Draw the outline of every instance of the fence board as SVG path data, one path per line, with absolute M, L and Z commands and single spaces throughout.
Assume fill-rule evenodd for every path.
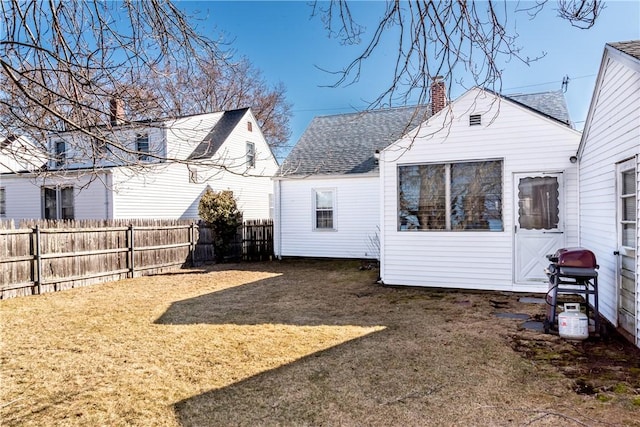
M 12 221 L 0 221 L 0 299 L 55 291 L 131 277 L 155 274 L 179 267 L 197 266 L 214 260 L 212 230 L 202 222 L 196 224 L 185 220 L 163 221 L 158 220 L 68 221 L 29 220 L 21 222 L 18 226 Z M 268 220 L 246 221 L 238 233 L 237 245 L 238 259 L 257 261 L 273 259 L 273 220 Z

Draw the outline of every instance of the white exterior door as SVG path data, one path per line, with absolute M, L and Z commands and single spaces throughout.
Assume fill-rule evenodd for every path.
M 536 173 L 532 174 L 514 174 L 515 249 L 514 258 L 515 282 L 522 284 L 538 284 L 548 281 L 543 269 L 548 266 L 549 262 L 545 255 L 554 253 L 558 249 L 564 247 L 565 241 L 563 223 L 563 190 L 562 173 Z
M 637 241 L 636 237 L 638 204 L 637 206 L 637 191 L 636 160 L 632 159 L 617 165 L 617 186 L 618 192 L 617 215 L 618 220 L 617 245 L 618 264 L 617 269 L 618 304 L 618 322 L 620 327 L 637 339 L 637 311 L 636 254 Z

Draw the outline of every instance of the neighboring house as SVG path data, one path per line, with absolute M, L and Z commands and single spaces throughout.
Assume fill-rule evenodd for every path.
M 7 135 L 9 136 L 0 136 L 0 219 L 7 219 L 6 189 L 3 181 L 2 174 L 8 174 L 23 173 L 38 170 L 44 167 L 47 161 L 47 155 L 46 151 L 41 150 L 36 143 L 23 136 Z
M 639 163 L 640 143 L 640 40 L 627 42 L 611 43 L 605 46 L 593 96 L 587 117 L 578 153 L 580 185 L 580 244 L 595 253 L 599 267 L 599 310 L 604 317 L 621 330 L 631 341 L 640 347 L 640 291 L 638 282 L 639 260 L 638 221 L 640 193 Z
M 38 174 L 3 174 L 0 178 L 5 195 L 5 217 L 14 219 L 31 218 L 62 219 L 119 219 L 142 218 L 173 219 L 198 219 L 198 202 L 206 188 L 233 191 L 246 220 L 270 217 L 273 186 L 270 178 L 277 169 L 277 163 L 250 109 L 243 109 L 155 121 L 123 123 L 117 110 L 112 116 L 113 130 L 102 126 L 89 129 L 92 134 L 112 139 L 119 147 L 107 146 L 101 138 L 94 138 L 78 132 L 69 132 L 51 135 L 48 142 L 52 155 L 46 171 Z
M 563 93 L 553 92 L 525 95 L 501 96 L 490 91 L 473 88 L 448 105 L 411 133 L 383 150 L 380 157 L 381 199 L 381 279 L 384 284 L 508 291 L 547 292 L 548 284 L 544 269 L 549 263 L 545 256 L 562 247 L 578 244 L 577 166 L 574 161 L 581 134 L 571 128 Z
M 275 222 L 274 241 L 276 256 L 285 256 L 356 258 L 377 258 L 379 251 L 379 197 L 380 189 L 377 153 L 425 119 L 426 108 L 404 107 L 318 117 L 314 118 L 280 168 L 275 178 Z
M 9 135 L 7 136 L 0 136 L 0 173 L 17 173 L 41 169 L 47 163 L 47 153 L 28 138 L 23 136 Z

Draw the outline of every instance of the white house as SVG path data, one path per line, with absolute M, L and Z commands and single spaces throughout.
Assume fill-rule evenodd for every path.
M 36 143 L 23 136 L 10 135 L 0 137 L 0 219 L 6 218 L 6 191 L 2 181 L 2 174 L 11 174 L 28 172 L 38 170 L 44 167 L 47 161 L 47 153 L 43 150 Z
M 0 173 L 13 173 L 31 171 L 42 168 L 46 163 L 47 159 L 47 155 L 46 151 L 41 149 L 35 142 L 24 136 L 9 135 L 7 136 L 0 136 Z
M 315 117 L 288 156 L 283 162 L 274 180 L 275 208 L 274 244 L 276 256 L 283 257 L 377 258 L 379 251 L 379 177 L 376 153 L 401 136 L 425 118 L 425 108 L 407 107 L 375 110 L 355 113 Z
M 556 92 L 522 95 L 500 96 L 490 91 L 473 88 L 441 110 L 418 128 L 383 150 L 380 157 L 381 279 L 385 284 L 490 290 L 546 292 L 549 284 L 543 270 L 549 263 L 545 256 L 559 248 L 578 245 L 578 198 L 576 153 L 581 135 L 571 127 L 562 93 Z
M 270 177 L 277 171 L 277 163 L 250 109 L 246 108 L 156 121 L 121 123 L 112 116 L 113 129 L 96 127 L 84 133 L 70 132 L 51 135 L 48 142 L 52 155 L 46 172 L 1 174 L 0 181 L 5 197 L 5 219 L 35 218 L 56 219 L 121 219 L 144 218 L 169 219 L 198 219 L 198 202 L 206 188 L 233 191 L 245 219 L 269 218 L 273 188 Z M 108 145 L 104 143 L 105 136 L 115 143 Z
M 638 282 L 639 261 L 638 224 L 640 180 L 638 173 L 640 146 L 640 40 L 627 42 L 611 43 L 605 46 L 601 64 L 578 152 L 580 185 L 580 244 L 595 253 L 599 267 L 599 309 L 602 315 L 621 330 L 631 341 L 640 347 L 640 292 Z

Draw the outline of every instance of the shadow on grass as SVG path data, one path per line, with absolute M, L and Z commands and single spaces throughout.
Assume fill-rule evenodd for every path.
M 232 287 L 193 298 L 174 302 L 154 323 L 172 325 L 203 324 L 234 324 L 241 325 L 282 324 L 298 326 L 342 325 L 365 326 L 378 326 L 384 318 L 368 312 L 361 304 L 366 300 L 381 294 L 398 292 L 373 283 L 375 279 L 375 272 L 359 271 L 354 264 L 346 264 L 353 268 L 347 275 L 342 272 L 335 273 L 328 271 L 320 272 L 316 269 L 309 269 L 307 262 L 304 268 L 299 268 L 300 263 L 291 263 L 283 264 L 278 262 L 259 264 L 236 264 L 219 266 L 217 271 L 251 269 L 276 273 L 278 276 Z M 336 265 L 344 267 L 344 263 Z
M 393 420 L 400 405 L 407 425 L 421 425 L 421 410 L 411 405 L 423 405 L 446 381 L 448 368 L 432 370 L 433 342 L 434 334 L 441 334 L 440 324 L 447 321 L 434 302 L 455 307 L 458 295 L 427 290 L 388 288 L 374 283 L 376 271 L 358 271 L 358 266 L 336 265 L 342 270 L 332 271 L 331 264 L 303 264 L 286 264 L 272 263 L 252 267 L 260 270 L 271 269 L 277 276 L 173 303 L 155 323 L 168 325 L 193 324 L 223 324 L 246 325 L 275 324 L 299 326 L 332 326 L 385 327 L 381 330 L 357 337 L 219 389 L 212 390 L 176 403 L 174 408 L 179 422 L 185 426 L 246 425 L 319 425 L 328 423 L 368 425 L 368 421 Z M 451 369 L 459 370 L 458 361 L 451 360 Z M 224 267 L 230 270 L 242 269 L 243 265 Z
M 326 425 L 329 419 L 352 419 L 347 424 L 367 425 L 363 421 L 370 417 L 382 418 L 380 411 L 398 402 L 405 393 L 398 377 L 392 378 L 394 370 L 385 370 L 384 346 L 393 333 L 382 330 L 349 341 L 334 347 L 308 355 L 293 362 L 258 374 L 223 388 L 212 390 L 176 403 L 174 408 L 179 424 L 186 427 L 207 426 L 307 425 Z M 419 379 L 426 369 L 421 373 L 414 373 Z

